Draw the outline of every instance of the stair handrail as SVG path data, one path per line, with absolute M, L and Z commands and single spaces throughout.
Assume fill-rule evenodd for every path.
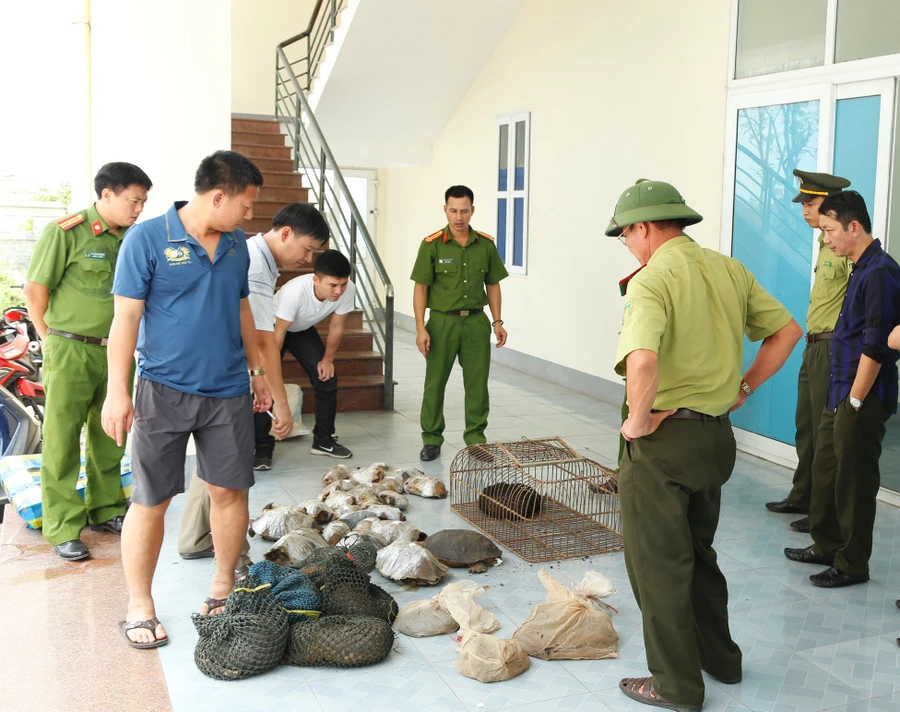
M 307 175 L 310 190 L 320 210 L 333 218 L 332 235 L 342 248 L 349 252 L 352 274 L 364 316 L 371 329 L 374 342 L 384 361 L 385 410 L 393 410 L 393 375 L 394 291 L 392 283 L 362 216 L 350 192 L 343 175 L 308 101 L 303 86 L 285 52 L 284 46 L 280 45 L 276 47 L 276 91 L 275 116 L 284 126 L 293 146 L 294 169 Z M 373 266 L 384 293 L 383 302 L 378 292 L 378 286 L 366 267 Z M 364 246 L 367 256 L 361 270 L 357 270 L 360 245 Z M 342 0 L 327 0 L 331 6 L 337 7 Z M 350 214 L 348 221 L 341 202 L 348 207 Z M 308 30 L 296 37 L 310 36 Z M 331 174 L 331 183 L 326 177 Z
M 310 17 L 309 24 L 305 30 L 279 43 L 276 47 L 283 50 L 306 39 L 306 52 L 298 59 L 288 64 L 296 76 L 305 77 L 304 90 L 309 91 L 325 49 L 332 38 L 331 34 L 336 26 L 337 17 L 344 4 L 345 0 L 327 0 L 326 11 L 322 14 L 321 9 L 326 0 L 317 0 Z M 297 72 L 293 69 L 295 65 L 305 61 L 305 71 Z M 276 72 L 277 68 L 278 57 L 276 57 Z

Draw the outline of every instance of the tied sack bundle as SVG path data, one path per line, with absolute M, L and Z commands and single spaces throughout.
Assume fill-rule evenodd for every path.
M 610 618 L 606 613 L 596 609 L 588 599 L 577 595 L 543 570 L 538 575 L 547 591 L 547 598 L 545 602 L 536 606 L 529 617 L 513 635 L 512 639 L 520 644 L 528 655 L 547 660 L 560 659 L 601 659 L 617 657 L 617 645 L 618 637 Z
M 192 620 L 199 636 L 195 650 L 194 659 L 199 670 L 208 676 L 220 680 L 236 680 L 269 671 L 279 664 L 287 648 L 289 632 L 288 616 L 281 604 L 270 592 L 271 584 L 262 584 L 254 577 L 249 575 L 236 584 L 228 598 L 223 613 L 211 615 L 192 614 Z
M 488 634 L 471 631 L 466 631 L 458 648 L 459 652 L 455 667 L 461 675 L 486 683 L 508 680 L 517 676 L 530 667 L 530 657 L 515 640 L 500 639 Z

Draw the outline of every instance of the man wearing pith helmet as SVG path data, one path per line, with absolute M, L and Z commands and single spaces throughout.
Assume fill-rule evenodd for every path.
M 622 192 L 605 235 L 618 237 L 643 267 L 628 283 L 615 370 L 627 378 L 628 417 L 620 430 L 627 443 L 619 484 L 627 572 L 642 615 L 647 660 L 652 677 L 622 679 L 619 689 L 641 703 L 681 710 L 702 710 L 705 689 L 701 670 L 728 684 L 740 682 L 742 654 L 729 632 L 726 581 L 717 564 L 713 543 L 719 516 L 721 488 L 733 472 L 736 450 L 729 414 L 782 366 L 803 332 L 786 309 L 763 288 L 739 261 L 697 245 L 683 229 L 702 220 L 672 185 L 664 182 L 643 180 Z M 764 342 L 749 369 L 741 376 L 743 335 Z
M 807 316 L 806 346 L 804 350 L 798 381 L 798 399 L 795 417 L 798 464 L 795 471 L 791 490 L 785 500 L 767 503 L 766 507 L 772 512 L 785 514 L 796 513 L 809 515 L 813 476 L 813 458 L 830 380 L 832 339 L 849 280 L 850 268 L 847 257 L 838 257 L 824 241 L 825 234 L 820 229 L 819 207 L 826 197 L 839 193 L 850 185 L 850 180 L 824 173 L 813 173 L 797 169 L 792 172 L 800 181 L 799 192 L 792 200 L 802 206 L 803 218 L 811 228 L 819 230 L 819 247 Z M 809 516 L 791 522 L 790 527 L 797 532 L 809 532 Z

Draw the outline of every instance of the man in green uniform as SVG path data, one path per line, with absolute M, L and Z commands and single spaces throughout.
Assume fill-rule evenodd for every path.
M 621 431 L 627 442 L 619 484 L 626 566 L 633 591 L 642 611 L 645 648 L 652 677 L 621 680 L 620 690 L 642 703 L 684 710 L 700 710 L 705 696 L 701 668 L 728 685 L 741 680 L 741 651 L 729 635 L 727 582 L 717 566 L 713 543 L 719 517 L 721 489 L 732 473 L 737 450 L 728 414 L 782 366 L 803 332 L 783 306 L 768 293 L 738 261 L 697 245 L 682 229 L 703 220 L 668 182 L 641 181 L 621 194 L 606 235 L 618 236 L 644 267 L 629 283 L 615 370 L 627 378 L 629 413 Z M 743 334 L 754 340 L 764 339 L 757 356 L 741 378 Z
M 126 231 L 140 217 L 152 184 L 145 172 L 133 164 L 120 162 L 105 164 L 96 175 L 94 185 L 98 200 L 91 207 L 47 226 L 34 248 L 25 286 L 26 305 L 43 342 L 43 376 L 46 393 L 43 454 L 41 466 L 43 534 L 61 558 L 75 561 L 91 556 L 79 536 L 87 521 L 93 530 L 119 534 L 127 504 L 121 495 L 120 464 L 124 449 L 104 434 L 99 415 L 106 395 L 107 379 L 106 343 L 113 316 L 112 282 L 119 248 Z M 80 433 L 87 422 L 85 500 L 81 500 L 76 490 L 80 464 Z
M 836 256 L 830 247 L 824 243 L 824 233 L 819 231 L 819 248 L 807 317 L 806 345 L 798 378 L 798 398 L 795 417 L 798 464 L 793 477 L 793 487 L 785 500 L 767 503 L 766 507 L 772 512 L 809 514 L 813 475 L 813 462 L 818 430 L 825 404 L 831 369 L 831 348 L 835 324 L 839 315 L 849 279 L 850 267 L 846 258 Z M 792 172 L 800 181 L 799 193 L 793 198 L 793 202 L 802 204 L 803 218 L 811 228 L 820 229 L 819 207 L 826 197 L 840 192 L 850 186 L 850 180 L 824 173 L 813 173 L 797 169 Z M 809 516 L 790 523 L 792 530 L 809 533 Z
M 425 238 L 420 247 L 410 278 L 415 282 L 413 305 L 417 332 L 416 345 L 426 359 L 426 371 L 421 416 L 423 446 L 419 457 L 425 462 L 439 457 L 445 424 L 443 409 L 445 387 L 456 358 L 463 369 L 466 426 L 464 437 L 466 445 L 484 443 L 489 409 L 488 380 L 490 365 L 490 337 L 492 328 L 500 348 L 506 343 L 507 335 L 501 316 L 501 298 L 500 281 L 509 276 L 491 236 L 470 228 L 469 224 L 474 212 L 474 194 L 467 186 L 457 185 L 445 191 L 444 212 L 448 219 L 447 226 Z M 490 322 L 482 309 L 489 306 L 493 318 Z M 429 321 L 425 322 L 426 305 L 431 310 Z

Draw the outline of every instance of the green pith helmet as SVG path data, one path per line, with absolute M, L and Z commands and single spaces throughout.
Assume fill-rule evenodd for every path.
M 793 174 L 799 179 L 800 185 L 799 192 L 791 201 L 797 203 L 804 203 L 818 196 L 828 196 L 836 194 L 852 184 L 848 179 L 830 174 L 805 171 L 794 169 Z
M 623 228 L 639 222 L 650 221 L 681 220 L 687 225 L 695 224 L 703 220 L 701 215 L 686 205 L 685 200 L 670 183 L 641 179 L 621 194 L 616 205 L 614 215 L 605 231 L 606 236 L 620 236 Z

